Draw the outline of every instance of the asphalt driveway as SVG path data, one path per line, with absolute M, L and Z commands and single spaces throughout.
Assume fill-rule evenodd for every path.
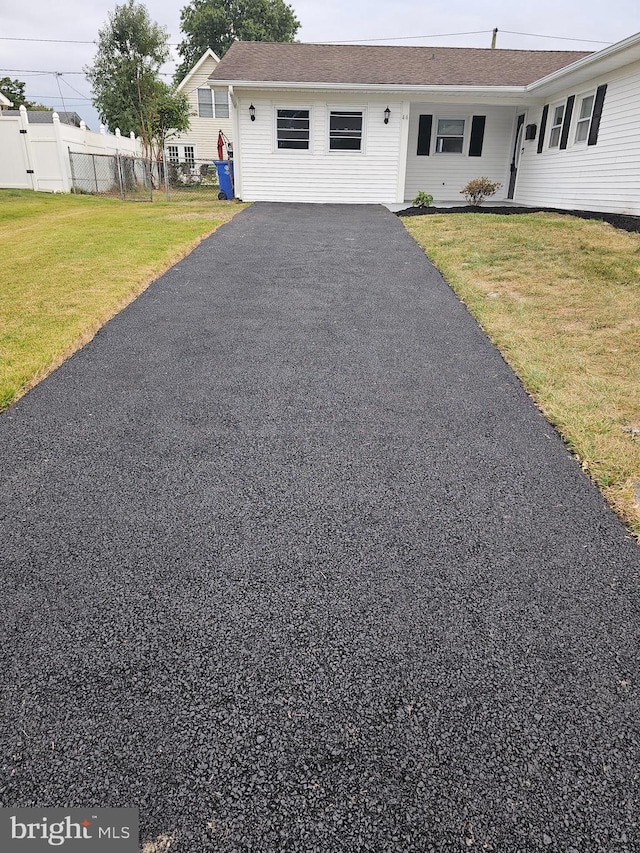
M 497 353 L 397 220 L 384 208 L 255 204 L 209 238 L 103 329 L 92 342 L 0 418 L 0 509 L 2 718 L 0 722 L 0 803 L 15 806 L 139 806 L 146 853 L 397 851 L 639 851 L 640 671 L 640 550 L 607 508 Z

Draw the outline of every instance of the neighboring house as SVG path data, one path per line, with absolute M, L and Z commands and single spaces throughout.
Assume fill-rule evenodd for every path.
M 12 102 L 4 95 L 0 91 L 0 113 L 7 108 L 12 106 Z
M 167 158 L 174 163 L 191 163 L 195 165 L 197 161 L 212 161 L 218 157 L 217 150 L 218 135 L 220 130 L 231 139 L 231 121 L 228 88 L 224 86 L 214 88 L 209 78 L 219 62 L 219 57 L 209 48 L 176 88 L 187 95 L 191 109 L 190 128 L 186 133 L 170 136 L 166 144 Z
M 236 194 L 245 200 L 374 203 L 405 203 L 421 191 L 431 193 L 437 202 L 461 202 L 460 190 L 470 179 L 485 176 L 503 185 L 496 199 L 512 199 L 514 203 L 640 214 L 640 33 L 592 55 L 584 52 L 451 48 L 294 44 L 240 42 L 233 45 L 211 74 L 210 85 L 228 87 L 232 104 Z
M 30 124 L 53 124 L 53 120 L 54 110 L 27 110 L 27 117 Z M 80 128 L 83 121 L 79 115 L 75 112 L 67 112 L 61 111 L 55 113 L 58 115 L 60 123 Z M 17 117 L 21 114 L 19 110 L 6 110 L 3 114 L 7 117 Z

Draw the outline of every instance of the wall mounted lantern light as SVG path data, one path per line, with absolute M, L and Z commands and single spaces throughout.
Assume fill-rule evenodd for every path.
M 249 112 L 251 121 L 255 121 L 255 108 L 253 104 L 251 104 L 249 108 Z
M 387 106 L 384 112 L 384 123 L 387 124 L 389 123 L 390 113 L 391 112 L 389 107 Z

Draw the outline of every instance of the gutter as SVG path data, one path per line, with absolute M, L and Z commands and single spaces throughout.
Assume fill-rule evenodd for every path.
M 579 60 L 552 73 L 524 87 L 527 93 L 534 93 L 538 89 L 550 85 L 575 72 L 579 72 L 585 69 L 589 70 L 589 66 L 611 59 L 615 59 L 616 55 L 635 47 L 638 54 L 634 59 L 640 59 L 640 32 L 625 39 Z M 627 62 L 613 63 L 613 67 L 619 67 Z
M 405 93 L 444 94 L 468 94 L 494 96 L 498 95 L 515 96 L 526 94 L 527 86 L 505 86 L 435 85 L 429 86 L 401 84 L 384 84 L 366 83 L 368 84 L 315 82 L 261 81 L 232 80 L 209 78 L 209 82 L 215 86 L 229 86 L 239 89 L 254 89 L 277 90 L 286 89 L 317 90 L 327 90 L 394 93 L 400 95 Z

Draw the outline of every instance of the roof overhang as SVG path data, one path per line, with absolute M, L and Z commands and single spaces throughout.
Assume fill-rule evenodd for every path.
M 216 64 L 220 62 L 219 58 L 211 48 L 207 48 L 205 52 L 177 86 L 177 91 L 181 91 L 189 85 L 194 75 L 197 74 L 205 62 L 210 59 L 214 60 Z
M 236 94 L 240 94 L 243 90 L 271 92 L 276 93 L 285 90 L 289 91 L 326 93 L 341 92 L 375 95 L 393 95 L 404 100 L 436 102 L 475 103 L 510 105 L 520 104 L 526 100 L 527 90 L 526 86 L 467 86 L 463 85 L 441 86 L 428 86 L 385 84 L 368 84 L 313 82 L 217 80 L 210 81 L 215 86 L 231 86 Z
M 623 67 L 640 61 L 640 33 L 638 33 L 560 69 L 530 84 L 526 88 L 527 93 L 540 98 L 552 95 L 568 87 L 578 86 L 596 77 L 602 77 Z

